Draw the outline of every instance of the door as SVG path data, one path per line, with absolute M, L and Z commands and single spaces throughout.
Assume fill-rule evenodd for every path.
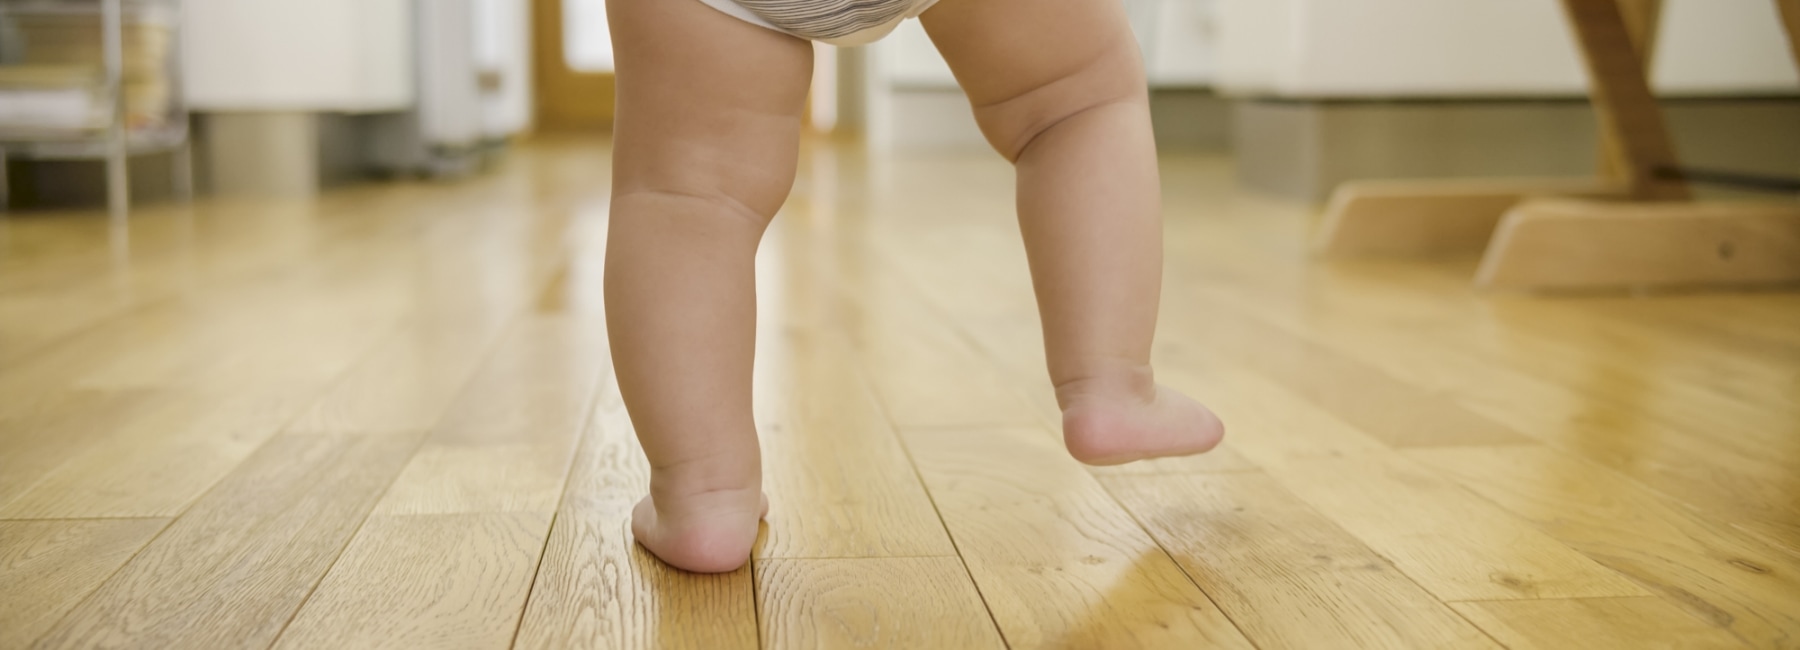
M 534 41 L 533 52 L 535 86 L 536 123 L 541 131 L 610 131 L 612 123 L 615 91 L 610 38 L 605 17 L 605 0 L 532 0 Z

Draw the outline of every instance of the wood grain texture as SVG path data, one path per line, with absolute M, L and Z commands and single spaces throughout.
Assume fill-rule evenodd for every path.
M 908 294 L 904 288 L 887 289 L 879 286 L 860 290 L 867 332 L 854 341 L 864 360 L 874 386 L 891 419 L 898 427 L 944 427 L 1037 425 L 1041 416 L 1009 382 L 956 332 L 944 325 L 929 307 Z
M 693 574 L 669 567 L 631 539 L 628 507 L 609 512 L 571 511 L 558 514 L 514 647 L 542 649 L 586 648 L 748 649 L 757 648 L 757 624 L 750 565 L 729 574 Z
M 885 418 L 864 376 L 846 360 L 855 358 L 848 347 L 827 334 L 796 334 L 787 337 L 786 359 L 770 364 L 782 368 L 764 382 L 765 392 L 782 396 L 780 402 L 764 407 L 759 427 L 764 454 L 764 481 L 772 508 L 755 554 L 759 558 L 954 556 L 956 551 L 889 421 Z
M 960 560 L 953 557 L 937 558 L 775 559 L 759 561 L 756 569 L 763 630 L 763 646 L 771 648 L 908 648 L 993 649 L 1006 648 Z
M 0 441 L 5 453 L 0 453 L 0 509 L 17 498 L 69 460 L 91 450 L 93 446 L 136 418 L 155 409 L 166 396 L 153 391 L 129 391 L 125 392 L 73 390 L 49 394 L 20 406 L 21 410 L 12 417 L 0 421 Z
M 1753 647 L 1773 648 L 1792 647 L 1800 637 L 1800 555 L 1772 548 L 1727 527 L 1716 526 L 1678 502 L 1669 501 L 1601 467 L 1539 449 L 1422 450 L 1411 455 L 1488 499 L 1532 522 L 1549 535 L 1630 578 L 1701 620 L 1725 629 Z
M 1451 604 L 1460 614 L 1513 650 L 1539 650 L 1606 645 L 1618 647 L 1668 650 L 1742 648 L 1742 644 L 1725 632 L 1681 611 L 1666 600 L 1653 597 L 1632 598 L 1560 599 L 1509 601 L 1464 602 Z
M 1283 390 L 1301 398 L 1392 448 L 1522 443 L 1530 440 L 1504 425 L 1402 379 L 1384 369 L 1287 331 L 1284 327 L 1253 314 L 1230 309 L 1202 308 L 1197 304 L 1179 303 L 1165 317 L 1170 324 L 1164 339 L 1170 345 L 1189 346 L 1225 355 L 1228 359 L 1279 384 Z
M 443 416 L 447 405 L 466 383 L 488 351 L 503 325 L 495 318 L 468 318 L 447 322 L 431 321 L 402 323 L 341 378 L 290 427 L 293 431 L 315 433 L 410 433 L 431 429 Z
M 1270 472 L 1283 486 L 1385 558 L 1442 601 L 1569 598 L 1650 595 L 1630 581 L 1542 533 L 1523 520 L 1404 459 L 1384 454 L 1353 458 L 1295 462 Z
M 286 391 L 257 389 L 222 392 L 169 392 L 151 408 L 106 433 L 102 444 L 89 444 L 0 509 L 1 518 L 174 517 L 273 436 L 306 399 Z
M 441 421 L 377 507 L 376 514 L 440 514 L 482 512 L 534 512 L 548 515 L 554 512 L 596 388 L 607 359 L 602 327 L 597 321 L 547 316 L 523 317 L 498 344 L 491 357 L 451 405 Z
M 575 460 L 514 644 L 517 648 L 544 649 L 677 648 L 699 650 L 757 648 L 758 633 L 751 567 L 720 575 L 693 574 L 668 567 L 635 543 L 630 534 L 630 509 L 648 490 L 649 470 L 614 385 L 608 384 L 601 390 L 581 448 Z
M 548 517 L 534 513 L 484 513 L 451 515 L 373 515 L 279 638 L 276 648 L 507 648 L 512 643 L 550 523 Z
M 168 524 L 168 519 L 112 519 L 102 520 L 0 521 L 0 583 L 7 586 L 0 590 L 0 648 L 24 648 L 37 639 L 127 561 Z
M 335 559 L 414 446 L 414 441 L 389 437 L 279 435 L 196 504 L 50 631 L 40 647 L 87 648 L 149 646 L 176 647 L 221 647 L 235 644 L 266 645 L 273 640 Z
M 1226 446 L 1246 460 L 1213 471 L 1242 471 L 1259 467 L 1276 467 L 1295 461 L 1361 455 L 1389 450 L 1384 443 L 1255 371 L 1184 344 L 1164 344 L 1156 359 L 1162 366 L 1158 379 L 1201 400 L 1216 413 L 1227 426 Z M 1190 467 L 1206 470 L 1209 453 L 1201 456 L 1136 463 L 1108 472 L 1093 468 L 1098 473 L 1172 473 L 1135 471 L 1131 467 L 1161 468 Z
M 1742 350 L 1686 354 L 1696 344 L 1629 334 L 1677 314 L 1717 311 L 1720 297 L 1670 296 L 1651 301 L 1617 299 L 1660 309 L 1628 320 L 1598 318 L 1592 299 L 1572 302 L 1520 297 L 1501 300 L 1472 294 L 1458 278 L 1430 268 L 1386 266 L 1333 273 L 1327 290 L 1306 290 L 1313 281 L 1301 274 L 1248 274 L 1262 263 L 1227 246 L 1208 245 L 1183 256 L 1183 278 L 1202 283 L 1201 263 L 1227 262 L 1236 270 L 1228 291 L 1207 292 L 1221 314 L 1242 310 L 1389 375 L 1414 389 L 1563 451 L 1598 462 L 1703 509 L 1729 525 L 1756 528 L 1768 539 L 1793 540 L 1800 525 L 1789 496 L 1797 484 L 1800 452 L 1783 433 L 1797 415 L 1785 411 L 1786 397 L 1752 388 L 1783 386 L 1792 374 L 1780 362 L 1752 362 L 1763 355 Z M 1754 404 L 1732 408 L 1717 398 L 1698 411 L 1698 391 L 1715 391 L 1739 400 L 1755 394 Z M 1254 343 L 1232 337 L 1237 330 L 1215 328 L 1216 336 L 1191 340 L 1191 345 Z M 1215 325 L 1178 311 L 1170 317 L 1177 333 Z M 1475 444 L 1448 421 L 1432 436 Z M 1760 322 L 1773 316 L 1720 317 L 1710 323 Z M 1721 424 L 1742 433 L 1718 436 Z M 1212 240 L 1189 237 L 1192 245 Z
M 1494 648 L 1498 646 L 1401 573 L 1383 557 L 1282 489 L 1275 481 L 1261 474 L 1108 477 L 1103 479 L 1111 493 L 1130 510 L 1258 648 L 1373 647 Z
M 1012 647 L 1241 647 L 1251 646 L 1170 558 L 1063 448 L 1059 441 L 1041 429 L 915 429 L 902 432 L 955 541 L 1003 634 Z

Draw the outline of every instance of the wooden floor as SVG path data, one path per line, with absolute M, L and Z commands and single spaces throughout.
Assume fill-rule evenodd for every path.
M 1800 293 L 1541 298 L 1471 293 L 1473 262 L 1317 264 L 1303 251 L 1312 211 L 1238 191 L 1228 160 L 1191 156 L 1166 159 L 1169 258 L 1158 358 L 1160 378 L 1213 404 L 1229 425 L 1228 443 L 1211 455 L 1101 470 L 1080 467 L 1060 447 L 1022 251 L 1011 216 L 1010 169 L 991 155 L 867 158 L 849 148 L 809 147 L 796 193 L 763 249 L 757 397 L 772 511 L 750 567 L 725 576 L 676 573 L 632 545 L 626 515 L 648 479 L 609 370 L 600 288 L 608 187 L 604 142 L 567 140 L 516 150 L 496 171 L 463 182 L 366 185 L 309 202 L 220 200 L 142 210 L 123 239 L 94 214 L 11 214 L 0 231 L 0 647 L 833 648 L 1800 647 Z

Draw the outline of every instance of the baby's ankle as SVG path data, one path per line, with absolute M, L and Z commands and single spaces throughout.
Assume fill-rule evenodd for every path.
M 702 459 L 651 467 L 650 493 L 659 499 L 679 499 L 702 495 L 720 496 L 735 492 L 759 493 L 761 484 L 760 459 L 756 453 L 741 455 L 717 455 Z
M 1054 382 L 1059 407 L 1066 410 L 1077 404 L 1093 400 L 1111 400 L 1130 399 L 1146 403 L 1155 399 L 1157 387 L 1151 365 L 1117 361 L 1088 363 L 1079 370 L 1068 374 Z

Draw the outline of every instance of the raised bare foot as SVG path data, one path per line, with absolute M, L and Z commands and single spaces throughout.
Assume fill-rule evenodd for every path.
M 1199 454 L 1210 450 L 1219 444 L 1224 434 L 1224 425 L 1209 409 L 1180 393 L 1154 383 L 1147 368 L 1111 378 L 1095 378 L 1065 383 L 1058 386 L 1058 397 L 1063 413 L 1063 431 L 1066 447 L 1077 460 L 1092 465 L 1115 465 L 1153 458 Z
M 768 499 L 753 487 L 744 489 L 717 489 L 682 495 L 665 494 L 659 499 L 655 490 L 636 505 L 632 514 L 632 530 L 637 542 L 668 564 L 685 570 L 702 573 L 718 573 L 734 571 L 747 563 L 758 532 L 760 519 L 768 513 Z

